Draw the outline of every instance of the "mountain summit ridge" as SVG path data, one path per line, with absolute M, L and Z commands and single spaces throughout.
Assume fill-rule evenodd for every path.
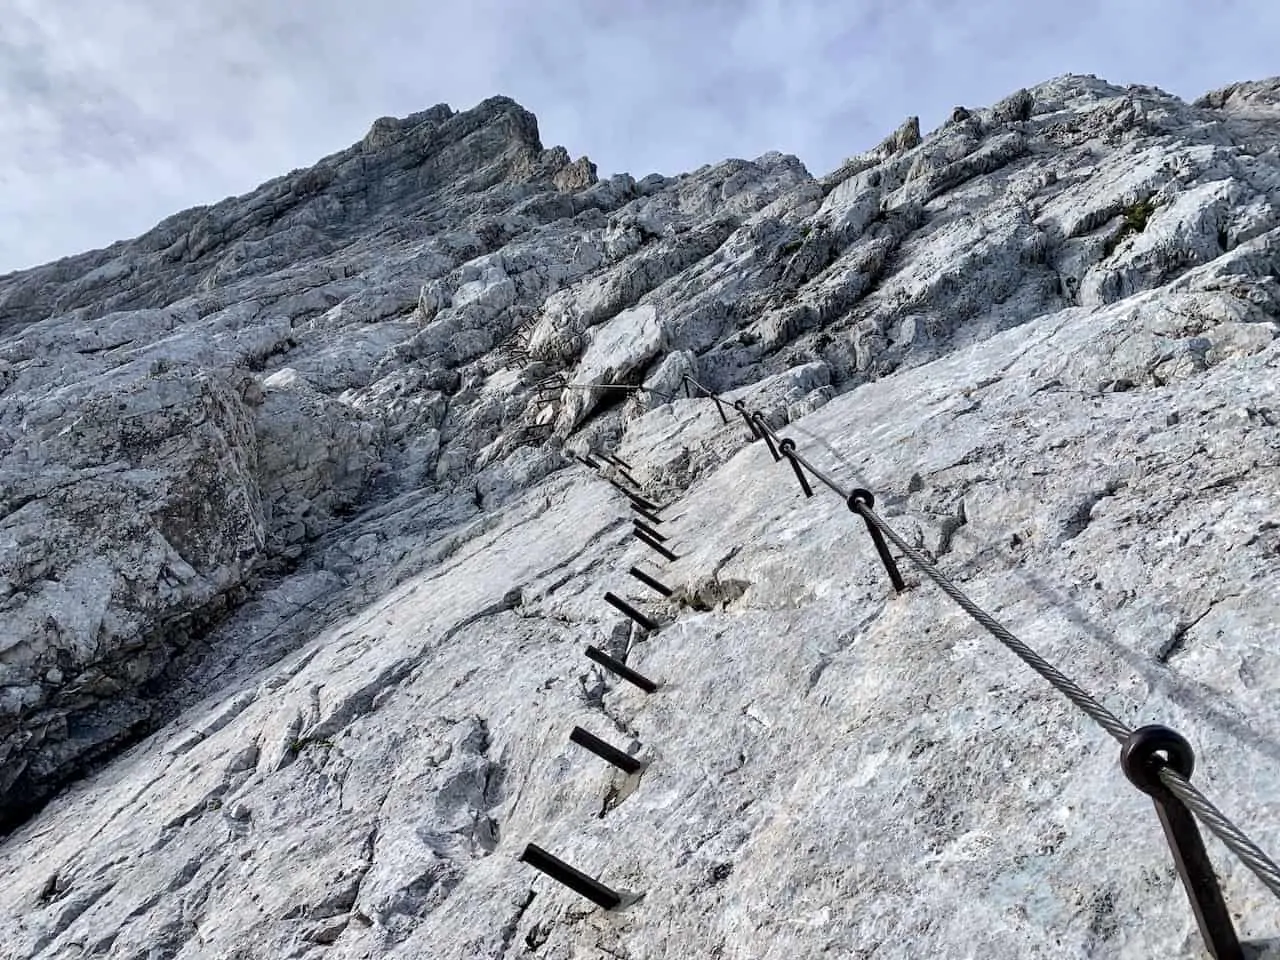
M 194 292 L 193 279 L 210 286 L 232 278 L 219 276 L 220 260 L 235 256 L 237 244 L 261 243 L 266 239 L 291 241 L 290 255 L 308 258 L 336 250 L 343 240 L 379 229 L 392 216 L 413 221 L 416 205 L 429 200 L 444 186 L 456 194 L 451 201 L 465 204 L 465 193 L 483 191 L 487 180 L 547 185 L 559 180 L 570 187 L 595 183 L 595 169 L 585 157 L 574 163 L 563 148 L 542 149 L 535 117 L 508 97 L 493 97 L 460 114 L 443 103 L 401 119 L 380 117 L 360 141 L 313 164 L 268 181 L 248 193 L 174 214 L 137 238 L 0 277 L 0 332 L 13 332 L 37 318 L 78 309 L 80 319 L 91 320 L 113 310 L 159 307 Z M 50 283 L 63 286 L 57 299 L 32 298 L 32 291 Z M 248 260 L 261 270 L 285 265 L 285 260 L 248 256 Z M 456 175 L 464 167 L 471 176 L 470 183 Z
M 360 142 L 240 196 L 174 215 L 137 239 L 0 278 L 0 816 L 0 957 L 394 956 L 775 955 L 1197 956 L 1198 936 L 1147 801 L 1121 777 L 1112 746 L 922 582 L 893 597 L 857 519 L 831 497 L 803 498 L 792 477 L 709 401 L 680 395 L 686 374 L 759 411 L 827 469 L 876 494 L 881 512 L 984 605 L 1128 720 L 1169 722 L 1197 745 L 1205 788 L 1273 855 L 1280 846 L 1280 717 L 1274 661 L 1280 458 L 1280 79 L 1235 84 L 1188 104 L 1159 90 L 1069 74 L 969 109 L 922 136 L 916 117 L 822 178 L 783 153 L 708 165 L 686 175 L 600 178 L 590 161 L 541 144 L 535 117 L 507 97 L 376 120 Z M 636 544 L 625 498 L 565 455 L 616 449 L 662 515 L 674 562 Z M 641 899 L 617 914 L 595 914 L 515 861 L 530 840 Z M 1280 910 L 1247 870 L 1216 846 L 1210 851 L 1243 934 L 1261 950 L 1277 937 Z M 640 781 L 614 779 L 564 741 L 578 724 L 646 759 Z M 591 642 L 664 682 L 652 697 L 618 686 L 580 656 Z M 602 602 L 605 591 L 627 596 L 663 625 L 647 635 Z M 636 593 L 626 569 L 642 561 L 674 592 L 671 600 Z

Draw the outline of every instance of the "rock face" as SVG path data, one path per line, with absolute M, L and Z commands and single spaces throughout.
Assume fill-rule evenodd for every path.
M 778 153 L 666 177 L 598 179 L 591 162 L 540 145 L 534 118 L 508 99 L 376 121 L 362 143 L 239 198 L 176 215 L 139 239 L 0 279 L 0 823 L 0 957 L 363 957 L 1200 956 L 1200 941 L 1148 800 L 1122 778 L 1112 742 L 907 566 L 908 589 L 894 596 L 859 519 L 820 486 L 811 500 L 738 421 L 724 425 L 710 400 L 676 395 L 686 374 L 759 410 L 845 485 L 874 491 L 879 512 L 988 609 L 1132 724 L 1160 721 L 1184 732 L 1200 753 L 1196 781 L 1272 855 L 1280 850 L 1280 672 L 1275 654 L 1280 566 L 1280 83 L 1239 84 L 1189 105 L 1158 91 L 1070 75 L 971 109 L 923 137 L 915 120 L 821 180 Z M 1256 957 L 1280 947 L 1280 903 L 1215 840 L 1209 843 L 1228 903 Z M 662 512 L 672 563 L 634 541 L 626 498 L 564 453 L 615 447 Z M 605 914 L 516 861 L 526 842 L 536 842 L 626 894 L 626 907 Z M 644 770 L 626 778 L 565 739 L 576 724 L 643 758 Z M 664 683 L 648 697 L 587 662 L 587 642 Z M 608 589 L 662 624 L 646 634 L 601 601 Z M 668 601 L 626 575 L 636 563 L 674 589 Z

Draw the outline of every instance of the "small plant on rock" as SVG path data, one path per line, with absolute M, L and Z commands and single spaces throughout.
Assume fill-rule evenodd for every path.
M 1108 239 L 1104 248 L 1104 257 L 1109 257 L 1127 237 L 1135 233 L 1140 233 L 1144 231 L 1150 217 L 1157 207 L 1155 203 L 1150 197 L 1137 200 L 1121 210 L 1122 223 L 1116 233 Z
M 288 744 L 288 748 L 291 753 L 298 753 L 309 746 L 316 746 L 324 748 L 332 748 L 333 744 L 331 740 L 320 738 L 301 737 L 291 739 Z
M 1131 232 L 1142 232 L 1145 228 L 1150 217 L 1155 210 L 1156 206 L 1153 200 L 1148 197 L 1137 201 L 1125 208 L 1122 212 L 1125 227 Z

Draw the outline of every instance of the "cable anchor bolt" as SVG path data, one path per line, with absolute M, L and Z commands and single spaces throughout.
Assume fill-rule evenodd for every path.
M 1161 777 L 1161 770 L 1169 769 L 1189 780 L 1194 768 L 1194 752 L 1186 739 L 1170 728 L 1160 725 L 1148 725 L 1132 731 L 1122 748 L 1120 762 L 1125 775 L 1139 790 L 1151 796 L 1175 865 L 1207 949 L 1214 960 L 1242 960 L 1243 954 L 1232 921 L 1194 816 L 1185 803 L 1170 790 Z
M 863 517 L 877 552 L 887 572 L 896 592 L 901 593 L 905 588 L 905 582 L 882 534 L 868 513 L 874 506 L 875 501 L 872 493 L 864 489 L 854 489 L 846 501 L 849 509 Z

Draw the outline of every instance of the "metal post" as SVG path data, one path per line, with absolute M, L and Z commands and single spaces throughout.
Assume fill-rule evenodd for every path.
M 1121 750 L 1121 766 L 1126 776 L 1140 790 L 1152 797 L 1163 831 L 1207 949 L 1215 960 L 1242 960 L 1243 954 L 1218 882 L 1211 865 L 1193 814 L 1164 784 L 1158 771 L 1166 765 L 1188 779 L 1194 768 L 1194 754 L 1188 742 L 1176 732 L 1161 725 L 1147 725 L 1132 732 Z
M 670 561 L 680 559 L 677 555 L 649 536 L 639 529 L 633 529 L 633 535 L 652 549 Z
M 528 844 L 519 859 L 542 872 L 605 909 L 613 909 L 621 903 L 621 895 L 591 877 L 572 867 L 534 844 Z
M 657 505 L 636 493 L 628 489 L 613 479 L 606 477 L 607 482 L 629 498 L 635 503 L 648 510 L 655 511 L 660 509 Z
M 813 496 L 813 490 L 800 464 L 794 455 L 795 449 L 795 441 L 789 438 L 782 438 L 779 442 L 779 450 L 788 460 L 807 499 Z
M 905 583 L 894 559 L 879 529 L 862 511 L 863 506 L 869 509 L 874 506 L 874 497 L 868 490 L 856 489 L 850 495 L 847 501 L 847 508 L 863 517 L 878 554 L 888 574 L 896 592 L 902 592 L 905 588 Z
M 655 540 L 659 542 L 666 542 L 668 538 L 640 520 L 633 518 L 633 524 L 635 528 L 642 531 Z
M 652 631 L 658 629 L 658 623 L 651 619 L 623 600 L 610 592 L 605 592 L 604 597 L 605 601 L 640 625 L 644 629 Z
M 673 594 L 673 590 L 666 586 L 637 567 L 632 566 L 629 571 L 631 575 L 653 589 L 664 597 L 669 597 Z
M 644 768 L 644 763 L 638 759 L 611 745 L 578 726 L 574 726 L 570 734 L 570 741 L 588 750 L 607 762 L 629 774 L 633 774 Z
M 659 524 L 663 522 L 660 518 L 653 513 L 645 509 L 633 501 L 631 505 L 632 510 L 641 515 L 647 521 L 652 524 Z
M 628 667 L 620 661 L 608 655 L 594 646 L 588 645 L 585 649 L 585 654 L 589 659 L 625 680 L 631 683 L 647 693 L 654 693 L 660 685 Z
M 718 412 L 722 420 L 726 425 L 730 423 L 729 417 L 726 414 L 722 402 L 719 397 L 713 394 L 712 398 L 715 403 Z
M 759 434 L 764 440 L 775 462 L 781 460 L 781 456 L 774 443 L 767 426 L 760 415 L 757 413 L 752 415 L 752 422 L 757 426 Z

